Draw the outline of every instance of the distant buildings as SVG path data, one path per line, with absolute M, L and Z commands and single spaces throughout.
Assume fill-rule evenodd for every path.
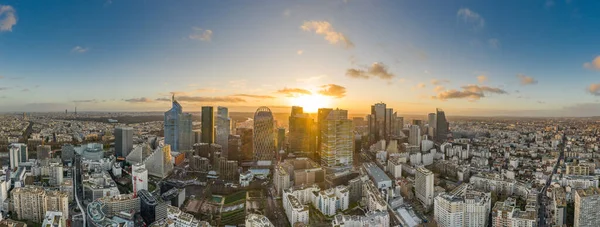
M 415 175 L 415 193 L 418 200 L 426 207 L 430 207 L 433 205 L 434 189 L 434 174 L 429 170 L 422 166 L 416 168 Z
M 229 137 L 231 130 L 231 120 L 229 117 L 228 107 L 217 106 L 216 129 L 216 144 L 221 145 L 222 149 L 222 156 L 228 158 L 229 158 L 229 151 L 228 147 L 229 143 Z
M 215 143 L 215 129 L 214 108 L 211 106 L 204 106 L 202 107 L 201 118 L 201 124 L 202 122 L 201 129 L 202 129 L 201 136 L 201 142 L 211 144 Z
M 44 160 L 50 158 L 50 153 L 52 152 L 51 150 L 51 146 L 47 145 L 38 145 L 36 150 L 37 155 L 36 156 L 38 160 Z
M 171 146 L 173 151 L 179 151 L 190 150 L 192 145 L 193 138 L 192 137 L 192 118 L 191 114 L 187 113 L 183 113 L 181 105 L 176 101 L 173 95 L 172 102 L 172 108 L 164 113 L 164 131 L 165 143 Z
M 420 146 L 421 142 L 421 132 L 420 128 L 422 128 L 418 125 L 411 125 L 409 133 L 409 144 L 413 146 Z
M 597 214 L 600 214 L 600 189 L 596 187 L 588 187 L 590 188 L 576 190 L 575 196 L 574 213 L 574 227 L 591 227 L 600 226 L 600 216 Z
M 354 140 L 353 128 L 352 120 L 348 119 L 348 111 L 338 109 L 334 110 L 322 111 L 330 113 L 325 117 L 324 116 L 320 124 L 320 141 L 321 139 L 320 149 L 321 165 L 326 168 L 335 170 L 335 172 L 350 168 L 353 162 Z M 322 109 L 318 112 L 321 113 Z
M 254 160 L 273 160 L 275 156 L 275 147 L 274 124 L 274 119 L 270 109 L 264 106 L 258 108 L 254 116 L 253 143 Z
M 115 143 L 115 156 L 120 157 L 126 157 L 130 153 L 133 148 L 133 128 L 129 127 L 117 127 L 114 129 Z
M 379 226 L 383 227 L 386 226 L 390 226 L 390 219 L 388 211 L 374 211 L 372 212 L 367 212 L 364 216 L 352 215 L 344 215 L 340 214 L 335 216 L 332 222 L 332 227 L 350 227 L 375 226 Z
M 436 108 L 436 125 L 435 130 L 436 132 L 434 138 L 436 141 L 441 143 L 446 141 L 448 136 L 449 130 L 449 125 L 446 119 L 445 114 L 443 110 L 438 108 L 437 110 Z

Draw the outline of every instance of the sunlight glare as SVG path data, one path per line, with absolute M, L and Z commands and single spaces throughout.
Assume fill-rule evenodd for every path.
M 329 107 L 331 103 L 331 98 L 329 97 L 324 96 L 320 95 L 316 95 L 312 94 L 314 95 L 301 95 L 296 97 L 292 97 L 290 101 L 290 104 L 294 106 L 299 106 L 303 107 L 304 112 L 314 113 L 318 111 L 319 108 Z

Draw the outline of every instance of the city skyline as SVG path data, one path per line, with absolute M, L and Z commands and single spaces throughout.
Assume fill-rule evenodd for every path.
M 202 106 L 226 106 L 233 112 L 252 112 L 261 106 L 269 106 L 274 113 L 289 112 L 291 106 L 303 106 L 306 112 L 315 113 L 319 107 L 337 107 L 353 113 L 369 113 L 369 104 L 382 101 L 395 108 L 399 114 L 422 114 L 439 107 L 456 116 L 509 116 L 576 117 L 600 115 L 600 80 L 596 79 L 600 65 L 600 59 L 595 37 L 600 31 L 593 26 L 600 20 L 593 15 L 600 3 L 552 0 L 531 2 L 416 2 L 335 0 L 297 3 L 273 1 L 263 5 L 183 1 L 176 4 L 160 4 L 156 2 L 99 1 L 89 4 L 73 1 L 41 6 L 32 2 L 0 1 L 0 109 L 4 112 L 55 112 L 78 107 L 79 111 L 158 111 L 166 109 L 173 92 L 188 111 L 199 111 Z

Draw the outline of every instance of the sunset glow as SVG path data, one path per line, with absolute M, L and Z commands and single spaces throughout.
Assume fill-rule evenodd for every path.
M 290 105 L 295 106 L 299 106 L 303 107 L 304 111 L 310 113 L 315 113 L 320 108 L 327 107 L 331 106 L 331 98 L 322 95 L 315 94 L 311 95 L 302 95 L 295 97 L 290 98 Z

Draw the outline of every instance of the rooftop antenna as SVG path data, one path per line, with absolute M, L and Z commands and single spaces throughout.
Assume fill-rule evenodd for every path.
M 176 101 L 175 100 L 175 97 L 173 92 L 172 94 L 172 102 Z

